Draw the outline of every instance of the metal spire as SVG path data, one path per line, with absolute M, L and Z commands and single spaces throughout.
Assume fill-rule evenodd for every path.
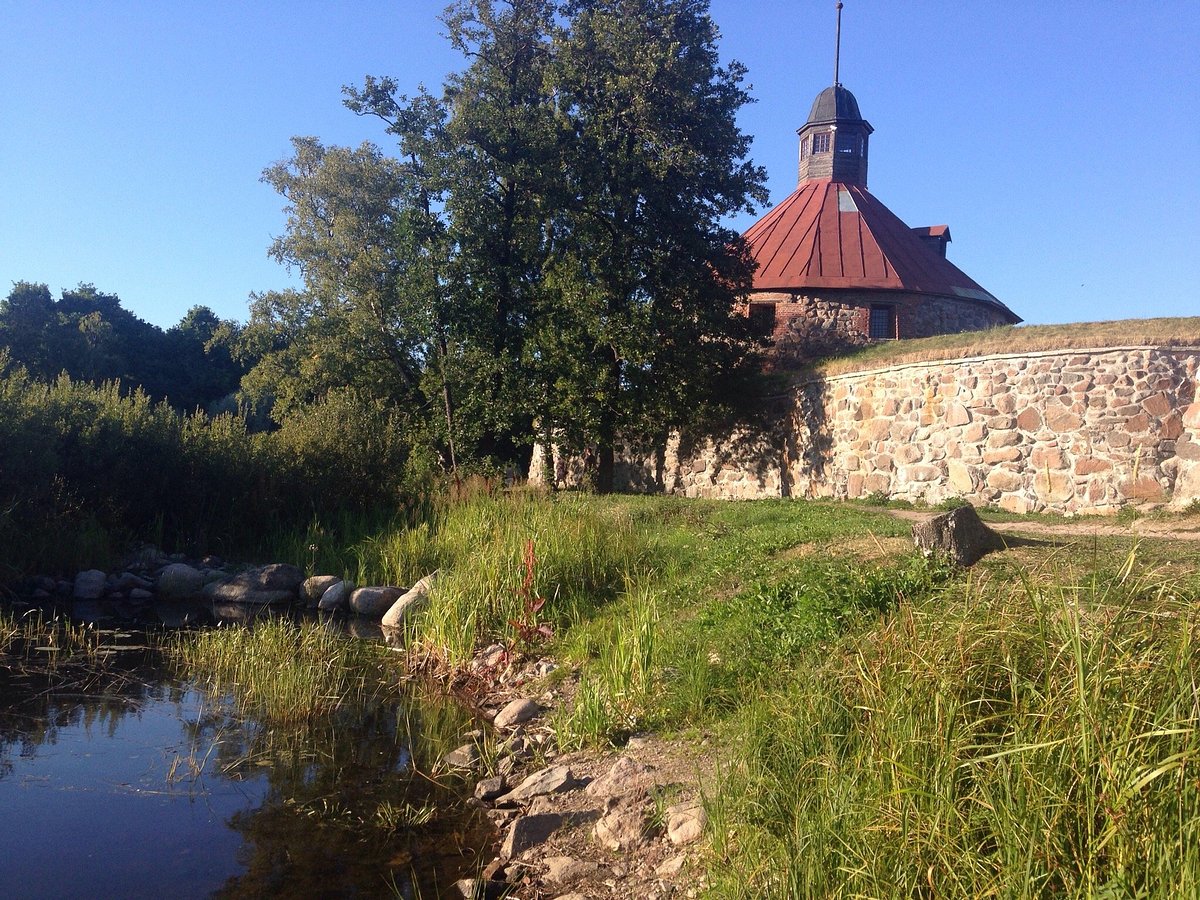
M 840 1 L 836 4 L 837 16 L 837 22 L 835 46 L 834 86 L 840 86 L 839 75 L 840 49 L 841 13 L 843 5 Z

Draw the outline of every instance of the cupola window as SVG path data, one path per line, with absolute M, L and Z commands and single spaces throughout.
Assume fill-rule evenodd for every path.
M 821 132 L 812 135 L 812 153 L 826 153 L 830 151 L 831 137 L 830 132 Z

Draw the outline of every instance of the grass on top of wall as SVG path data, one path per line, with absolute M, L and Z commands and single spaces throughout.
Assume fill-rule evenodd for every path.
M 825 360 L 818 364 L 817 369 L 821 374 L 832 375 L 907 363 L 960 359 L 986 355 L 1139 345 L 1200 346 L 1200 317 L 1176 317 L 1046 325 L 1006 326 L 984 330 L 916 339 L 877 343 L 854 353 Z

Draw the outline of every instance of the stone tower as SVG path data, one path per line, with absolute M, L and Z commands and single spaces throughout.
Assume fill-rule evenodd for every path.
M 743 234 L 757 267 L 745 306 L 757 329 L 772 340 L 772 364 L 786 366 L 876 341 L 966 331 L 1020 322 L 1020 317 L 945 258 L 951 232 L 944 224 L 911 229 L 867 190 L 868 152 L 872 126 L 862 117 L 856 97 L 839 82 L 841 7 L 839 1 L 833 84 L 816 95 L 806 122 L 799 130 L 798 188 Z

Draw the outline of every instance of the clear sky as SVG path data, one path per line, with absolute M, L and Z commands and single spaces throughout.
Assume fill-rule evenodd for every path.
M 287 155 L 291 135 L 315 135 L 330 144 L 389 143 L 377 122 L 357 118 L 342 107 L 340 89 L 370 74 L 395 76 L 402 85 L 438 87 L 446 73 L 463 65 L 442 37 L 442 0 L 207 0 L 0 0 L 0 291 L 19 279 L 47 283 L 54 292 L 84 281 L 120 296 L 126 309 L 165 328 L 196 303 L 244 321 L 250 292 L 286 287 L 294 280 L 265 254 L 271 238 L 283 229 L 282 200 L 258 179 L 263 168 Z M 869 189 L 909 225 L 950 224 L 952 260 L 1031 324 L 1200 313 L 1200 0 L 1135 3 L 1073 0 L 844 0 L 841 79 L 873 126 Z M 796 134 L 816 94 L 832 81 L 834 0 L 712 0 L 712 15 L 722 31 L 722 56 L 746 63 L 756 103 L 743 112 L 741 126 L 755 137 L 752 158 L 767 169 L 772 204 L 795 188 Z

